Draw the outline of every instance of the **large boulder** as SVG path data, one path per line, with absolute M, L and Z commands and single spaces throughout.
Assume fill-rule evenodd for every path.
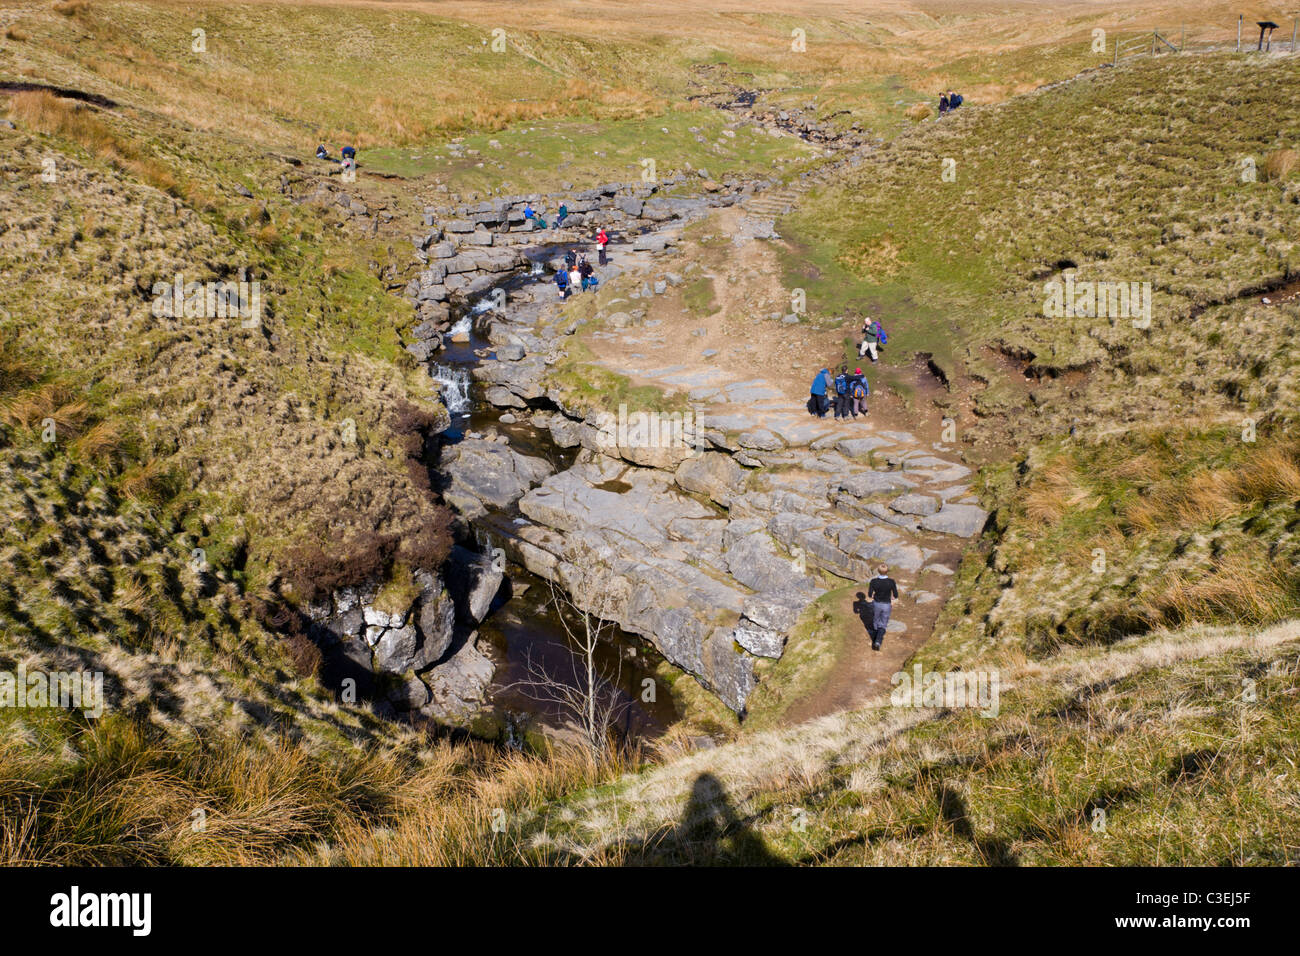
M 476 553 L 460 546 L 454 546 L 449 558 L 447 578 L 448 587 L 455 601 L 458 616 L 464 622 L 481 623 L 486 616 L 504 578 L 504 571 L 488 556 Z
M 502 510 L 513 504 L 532 487 L 554 471 L 553 467 L 543 459 L 526 456 L 514 451 L 506 444 L 484 439 L 467 439 L 444 449 L 440 468 L 450 481 L 443 494 L 446 501 L 468 518 L 482 516 L 488 509 Z
M 475 635 L 471 636 L 448 660 L 423 675 L 431 694 L 431 700 L 420 709 L 422 713 L 449 722 L 462 723 L 473 717 L 482 706 L 495 669 L 492 661 L 476 648 L 474 641 Z

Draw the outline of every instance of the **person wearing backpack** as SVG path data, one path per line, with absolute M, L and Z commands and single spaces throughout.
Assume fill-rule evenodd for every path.
M 870 394 L 869 385 L 860 368 L 855 370 L 855 374 L 850 381 L 850 408 L 855 419 L 860 412 L 865 417 L 868 411 L 867 404 L 867 398 Z
M 862 331 L 863 339 L 859 346 L 859 357 L 869 355 L 874 364 L 878 359 L 878 348 L 884 346 L 887 342 L 887 334 L 878 321 L 867 318 L 864 322 Z
M 849 377 L 846 366 L 842 366 L 840 373 L 834 378 L 835 406 L 835 419 L 849 418 L 850 414 Z
M 562 226 L 569 214 L 567 204 L 562 203 L 559 207 L 555 224 L 557 228 Z
M 878 324 L 869 317 L 865 317 L 862 329 L 862 340 L 859 345 L 858 352 L 859 358 L 870 354 L 872 363 L 877 360 L 877 351 L 878 341 L 876 329 Z
M 569 271 L 563 268 L 556 271 L 555 283 L 562 299 L 567 299 L 569 292 Z

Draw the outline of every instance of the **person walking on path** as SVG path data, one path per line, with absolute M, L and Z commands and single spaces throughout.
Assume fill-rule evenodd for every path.
M 610 239 L 602 226 L 597 234 L 596 238 L 599 254 L 599 264 L 603 266 L 608 264 L 606 254 L 606 247 Z
M 880 324 L 866 316 L 862 329 L 862 341 L 859 346 L 859 358 L 869 354 L 872 362 L 876 362 L 878 357 L 877 350 L 879 343 Z
M 873 650 L 879 651 L 889 622 L 893 600 L 898 599 L 899 593 L 896 582 L 888 576 L 888 565 L 880 564 L 877 569 L 878 573 L 869 583 L 867 594 L 872 603 L 872 625 L 870 630 Z

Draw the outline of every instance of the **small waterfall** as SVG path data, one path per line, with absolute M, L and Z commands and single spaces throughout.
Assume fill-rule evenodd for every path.
M 467 414 L 470 410 L 470 398 L 469 394 L 470 378 L 468 370 L 463 368 L 456 368 L 437 363 L 433 368 L 432 377 L 439 385 L 444 403 L 451 414 Z M 468 318 L 461 321 L 468 323 Z
M 457 335 L 469 335 L 472 330 L 472 322 L 471 315 L 467 314 L 457 321 L 446 334 L 447 339 Z

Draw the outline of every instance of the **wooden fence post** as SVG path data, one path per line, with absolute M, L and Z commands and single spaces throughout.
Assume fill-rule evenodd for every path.
M 1239 15 L 1237 35 L 1237 39 L 1236 52 L 1240 53 L 1241 49 L 1242 23 L 1244 18 L 1243 15 Z

